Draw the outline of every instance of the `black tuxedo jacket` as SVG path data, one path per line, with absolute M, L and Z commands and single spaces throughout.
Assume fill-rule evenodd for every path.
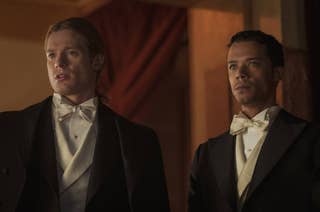
M 283 110 L 281 110 L 270 128 L 258 158 L 252 179 L 248 189 L 247 198 L 241 211 L 246 212 L 311 212 L 320 211 L 320 129 L 317 127 L 293 116 Z M 231 212 L 240 211 L 237 208 L 237 196 L 235 162 L 235 137 L 226 132 L 226 133 L 218 137 L 210 139 L 205 143 L 200 145 L 194 157 L 190 179 L 189 200 L 189 212 Z
M 99 103 L 97 112 L 98 122 L 98 133 L 88 190 L 87 197 L 86 212 L 98 212 L 102 211 L 123 212 L 168 212 L 169 208 L 167 192 L 160 148 L 155 134 L 151 129 L 132 123 L 116 114 L 103 104 Z M 0 211 L 5 212 L 13 211 L 54 212 L 59 212 L 59 198 L 54 139 L 51 110 L 51 97 L 22 111 L 0 113 Z

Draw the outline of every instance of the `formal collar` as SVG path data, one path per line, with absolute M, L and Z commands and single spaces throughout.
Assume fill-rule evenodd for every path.
M 275 118 L 280 110 L 281 109 L 280 106 L 276 105 L 269 107 L 261 111 L 252 118 L 251 119 L 251 120 L 258 121 L 265 121 L 272 122 Z M 239 116 L 241 117 L 250 119 L 246 114 L 241 111 L 240 112 L 238 115 L 235 116 Z
M 258 130 L 264 131 L 268 129 L 268 128 L 274 120 L 280 110 L 280 106 L 273 106 L 265 109 L 260 112 L 250 119 L 245 113 L 241 112 L 233 117 L 230 128 L 230 134 L 232 135 L 236 135 L 240 133 L 246 132 L 249 128 L 255 128 Z
M 56 114 L 56 118 L 60 121 L 62 121 L 66 120 L 72 116 L 73 114 L 77 114 L 85 120 L 92 123 L 95 119 L 95 117 L 97 109 L 97 101 L 98 103 L 97 97 L 94 97 L 82 103 L 77 105 L 73 105 L 68 99 L 57 93 L 54 93 L 53 98 L 53 107 Z
M 65 104 L 73 106 L 85 105 L 94 107 L 96 110 L 98 102 L 98 98 L 97 97 L 93 97 L 78 105 L 74 105 L 72 102 L 62 95 L 57 93 L 54 93 L 52 99 L 54 106 L 56 107 L 61 104 Z

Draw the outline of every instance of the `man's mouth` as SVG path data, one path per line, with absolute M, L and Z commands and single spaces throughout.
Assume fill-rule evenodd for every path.
M 55 79 L 59 81 L 65 80 L 67 77 L 67 75 L 65 74 L 57 74 L 56 76 L 55 74 Z
M 241 91 L 246 90 L 250 88 L 250 86 L 246 84 L 239 84 L 241 85 L 236 85 L 235 88 L 236 91 Z

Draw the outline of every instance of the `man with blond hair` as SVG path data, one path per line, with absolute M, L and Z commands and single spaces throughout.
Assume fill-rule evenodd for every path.
M 0 211 L 35 212 L 144 212 L 168 212 L 169 208 L 167 192 L 160 148 L 156 134 L 149 128 L 131 122 L 115 113 L 109 108 L 103 104 L 96 92 L 97 80 L 104 64 L 104 47 L 102 39 L 96 29 L 89 22 L 82 18 L 71 18 L 54 23 L 48 30 L 45 41 L 45 50 L 49 80 L 54 93 L 42 102 L 21 111 L 0 113 L 1 133 L 0 154 L 1 172 Z

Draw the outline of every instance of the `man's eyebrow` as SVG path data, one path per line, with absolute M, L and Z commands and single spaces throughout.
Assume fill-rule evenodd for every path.
M 246 59 L 248 60 L 261 60 L 263 58 L 261 57 L 252 57 L 250 58 Z
M 73 45 L 75 46 L 68 46 L 64 48 L 64 50 L 73 49 L 80 49 L 81 47 L 77 45 Z
M 260 57 L 252 57 L 244 59 L 247 61 L 250 60 L 261 60 L 264 58 Z M 227 63 L 236 63 L 239 61 L 235 60 L 231 60 L 227 61 Z
M 63 49 L 64 50 L 76 49 L 80 49 L 82 47 L 78 46 L 68 46 Z M 54 52 L 54 50 L 52 49 L 47 49 L 46 52 Z

